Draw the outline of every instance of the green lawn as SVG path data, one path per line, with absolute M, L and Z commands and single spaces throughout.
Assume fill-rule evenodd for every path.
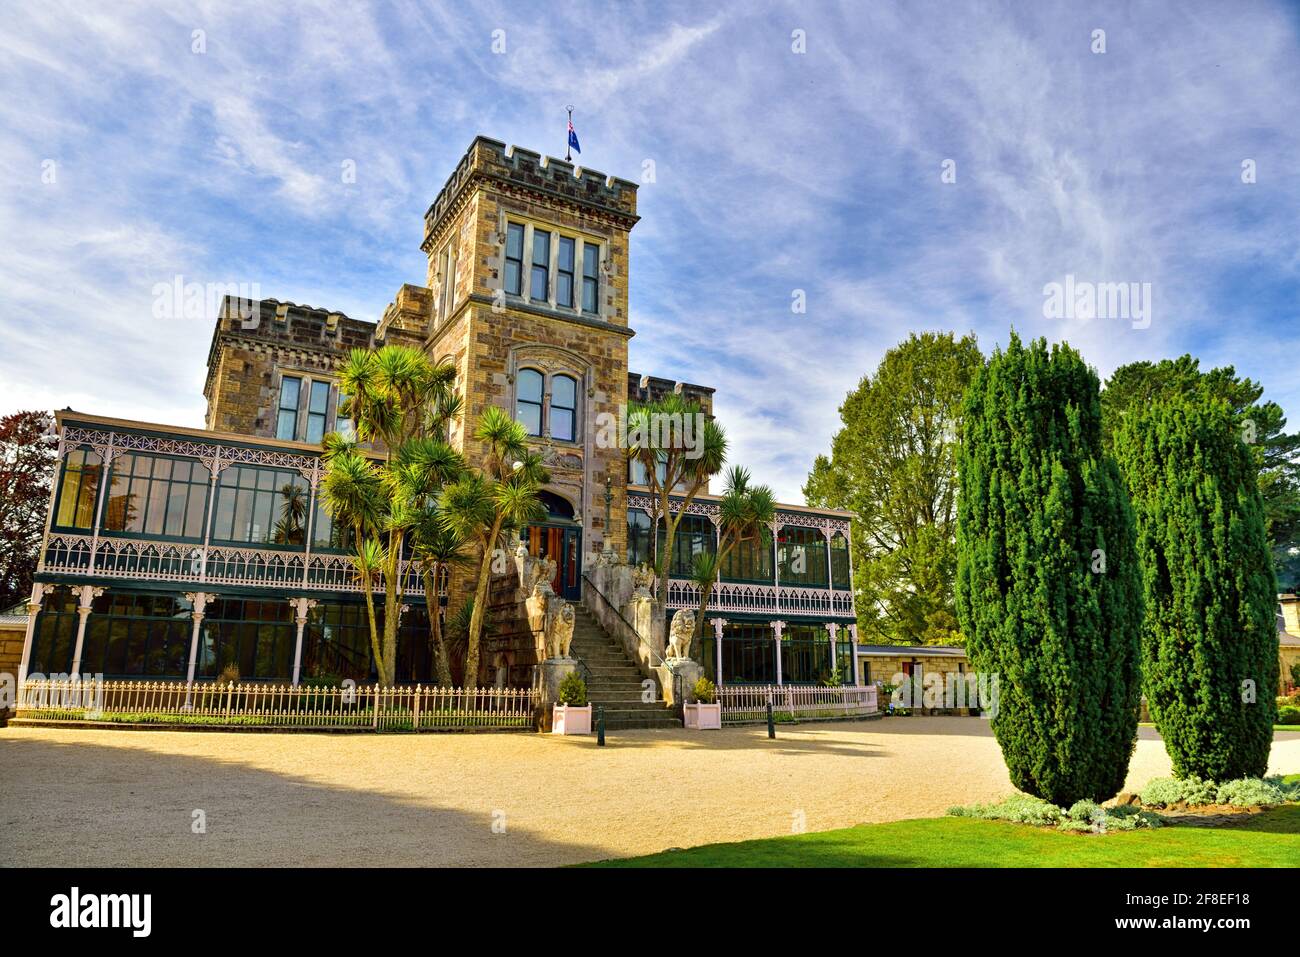
M 770 839 L 711 845 L 629 859 L 599 862 L 591 866 L 614 867 L 1295 867 L 1300 861 L 1300 805 L 1291 804 L 1253 816 L 1230 828 L 1175 827 L 1101 835 L 1079 835 L 1009 823 L 950 817 L 902 821 Z

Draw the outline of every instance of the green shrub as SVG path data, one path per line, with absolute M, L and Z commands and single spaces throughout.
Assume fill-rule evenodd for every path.
M 1300 725 L 1300 707 L 1292 705 L 1285 705 L 1279 708 L 1277 723 L 1281 725 Z
M 582 707 L 586 706 L 588 702 L 586 684 L 580 675 L 575 672 L 571 672 L 561 681 L 558 691 L 559 703 L 569 706 Z
M 1104 828 L 1108 831 L 1130 831 L 1141 828 L 1158 828 L 1164 826 L 1164 819 L 1159 815 L 1149 811 L 1140 810 L 1132 806 L 1108 808 L 1104 821 Z
M 1121 791 L 1136 739 L 1141 672 L 1142 567 L 1137 560 L 1134 521 L 1118 466 L 1103 450 L 1099 379 L 1075 349 L 1040 339 L 1025 345 L 1013 331 L 1006 349 L 994 352 L 965 393 L 959 460 L 956 609 L 973 671 L 1001 675 L 1001 693 L 991 725 L 1014 787 L 1067 807 L 1080 799 L 1106 800 Z M 1102 544 L 1107 569 L 1094 568 Z
M 1145 595 L 1142 678 L 1150 712 L 1178 778 L 1222 781 L 1263 775 L 1272 745 L 1275 709 L 1265 696 L 1249 707 L 1242 707 L 1241 682 L 1249 678 L 1259 689 L 1278 687 L 1277 589 L 1255 454 L 1242 440 L 1239 415 L 1209 387 L 1169 392 L 1137 404 L 1121 417 L 1112 442 L 1132 499 Z
M 693 688 L 693 693 L 695 700 L 701 703 L 711 704 L 716 701 L 717 693 L 715 684 L 704 676 L 698 679 Z
M 1143 805 L 1154 806 L 1168 806 L 1181 802 L 1191 805 L 1203 805 L 1216 803 L 1217 787 L 1215 783 L 1192 777 L 1186 779 L 1168 778 L 1153 779 L 1141 792 L 1140 797 Z
M 1157 778 L 1149 782 L 1140 793 L 1140 799 L 1143 805 L 1154 806 L 1165 806 L 1174 804 L 1181 800 L 1183 792 L 1182 782 L 1172 778 Z
M 1159 828 L 1164 822 L 1160 815 L 1132 806 L 1104 808 L 1089 800 L 1078 801 L 1065 811 L 1051 803 L 1025 795 L 1018 794 L 991 804 L 950 807 L 946 813 L 951 816 L 1055 827 L 1061 831 L 1075 833 L 1105 833 L 1109 831 L 1130 831 L 1141 828 Z
M 1071 806 L 1067 812 L 1067 816 L 1070 820 L 1078 822 L 1091 822 L 1102 809 L 1098 804 L 1090 800 L 1085 799 L 1077 802 Z
M 1054 824 L 1062 820 L 1063 812 L 1059 807 L 1042 799 L 1022 794 L 1017 794 L 991 804 L 978 804 L 966 807 L 950 807 L 946 813 L 953 816 L 1041 825 Z
M 1216 803 L 1242 807 L 1276 804 L 1284 802 L 1288 797 L 1283 789 L 1268 781 L 1255 778 L 1243 778 L 1221 784 L 1217 789 Z

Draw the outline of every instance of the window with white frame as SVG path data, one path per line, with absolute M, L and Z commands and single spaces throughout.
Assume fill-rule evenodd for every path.
M 312 380 L 307 409 L 306 430 L 306 441 L 313 444 L 320 443 L 327 431 L 327 416 L 331 386 L 329 382 L 320 380 Z
M 556 308 L 596 315 L 600 312 L 600 278 L 601 244 L 584 237 L 524 222 L 507 221 L 505 235 L 503 289 L 507 294 Z
M 298 439 L 298 415 L 302 381 L 301 377 L 285 376 L 281 379 L 276 432 L 276 439 L 292 441 Z
M 454 243 L 448 243 L 440 257 L 442 274 L 440 294 L 440 315 L 444 319 L 450 316 L 453 308 L 455 299 L 456 253 Z
M 556 287 L 556 305 L 571 309 L 574 302 L 574 286 L 575 254 L 576 240 L 567 236 L 559 236 L 559 242 L 557 260 Z
M 509 223 L 507 231 L 507 238 L 505 254 L 505 265 L 504 288 L 507 293 L 516 296 L 522 295 L 523 256 L 525 236 L 525 227 L 519 223 Z
M 541 436 L 547 434 L 553 439 L 564 442 L 576 442 L 578 437 L 579 417 L 579 378 L 569 373 L 546 374 L 535 368 L 526 367 L 519 370 L 515 378 L 515 419 L 523 425 L 530 436 Z
M 529 298 L 536 302 L 549 302 L 549 282 L 551 233 L 540 230 L 533 230 L 532 257 L 530 273 Z
M 318 445 L 327 433 L 335 429 L 338 404 L 346 398 L 338 394 L 333 380 L 299 375 L 284 375 L 281 379 L 277 409 L 275 438 L 288 441 L 304 441 Z
M 534 369 L 526 368 L 519 371 L 516 383 L 516 420 L 523 424 L 529 435 L 538 436 L 542 435 L 544 379 L 542 373 Z
M 562 441 L 572 441 L 576 440 L 577 384 L 573 377 L 566 375 L 556 375 L 551 379 L 550 430 L 552 438 Z
M 584 312 L 595 314 L 599 312 L 599 246 L 593 243 L 583 242 L 583 269 L 582 308 Z

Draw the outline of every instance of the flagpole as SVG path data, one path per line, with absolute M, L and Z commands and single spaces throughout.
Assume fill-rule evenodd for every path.
M 571 162 L 571 152 L 570 139 L 568 130 L 572 125 L 572 116 L 573 108 L 571 105 L 566 107 L 566 109 L 568 116 L 568 125 L 565 136 L 566 138 L 566 162 Z

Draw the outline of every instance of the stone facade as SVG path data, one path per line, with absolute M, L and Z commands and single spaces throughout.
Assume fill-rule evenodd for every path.
M 584 529 L 584 550 L 594 552 L 606 541 L 617 550 L 625 548 L 626 466 L 622 449 L 596 447 L 596 423 L 602 414 L 617 415 L 626 395 L 628 372 L 628 236 L 636 220 L 636 184 L 481 137 L 476 139 L 427 213 L 423 248 L 429 259 L 427 286 L 431 294 L 429 355 L 455 363 L 467 423 L 475 422 L 489 404 L 513 411 L 518 372 L 526 366 L 547 376 L 544 403 L 549 407 L 551 375 L 564 374 L 577 379 L 579 407 L 574 442 L 542 436 L 533 443 L 553 474 L 549 490 L 569 503 Z M 539 302 L 530 297 L 525 274 L 521 296 L 507 294 L 504 281 L 507 234 L 511 222 L 600 245 L 598 309 L 593 313 L 557 304 L 554 248 L 549 273 L 550 301 Z M 472 463 L 483 455 L 468 429 L 460 429 L 453 439 Z M 611 529 L 605 529 L 603 495 L 607 478 L 613 496 Z M 525 269 L 532 250 L 525 249 Z
M 375 325 L 334 312 L 270 299 L 250 304 L 227 298 L 213 334 L 204 389 L 207 406 L 205 425 L 208 430 L 275 439 L 282 378 L 288 374 L 335 384 L 339 367 L 353 348 L 372 348 L 376 343 Z M 306 397 L 301 398 L 296 439 L 305 436 Z M 327 416 L 332 422 L 338 403 L 337 387 L 331 387 Z
M 949 676 L 970 673 L 970 664 L 963 650 L 958 648 L 927 647 L 918 645 L 912 648 L 889 647 L 889 654 L 876 651 L 864 653 L 863 649 L 871 646 L 858 646 L 858 667 L 859 679 L 862 684 L 898 684 L 897 676 L 909 672 L 914 674 L 920 670 L 924 692 L 927 676 L 937 674 L 942 676 L 946 688 Z M 928 709 L 917 706 L 916 713 L 939 713 L 945 709 Z

